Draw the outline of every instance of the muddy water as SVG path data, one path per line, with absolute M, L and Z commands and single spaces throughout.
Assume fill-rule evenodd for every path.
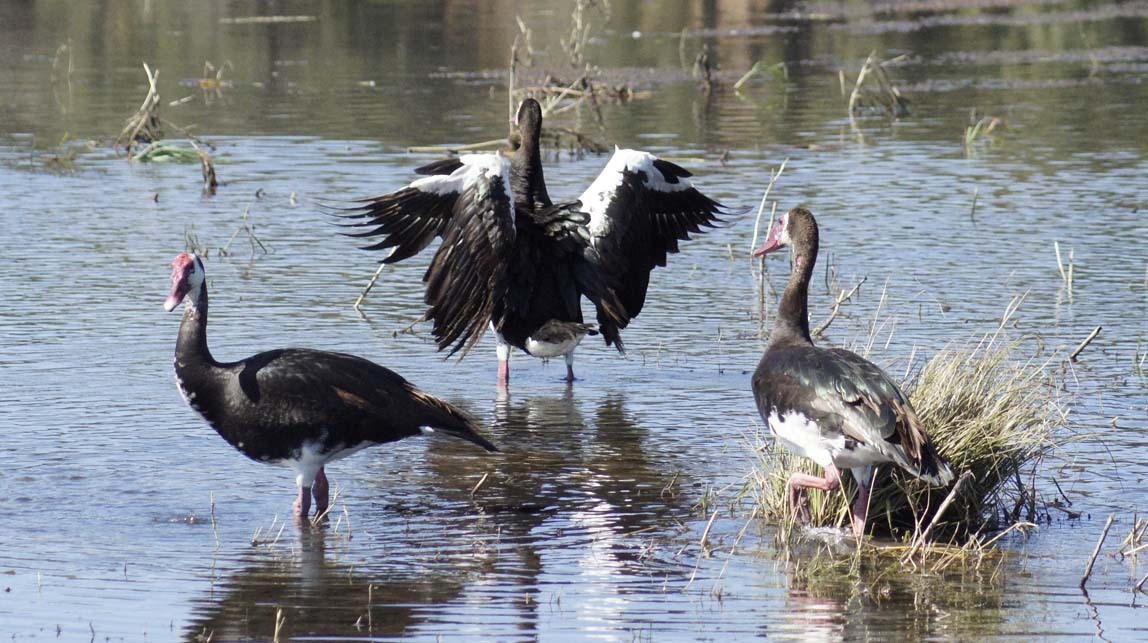
M 836 344 L 864 342 L 877 318 L 873 357 L 901 375 L 946 345 L 990 331 L 1013 296 L 1026 295 L 1011 333 L 1032 352 L 1071 349 L 1098 325 L 1103 332 L 1065 372 L 1073 439 L 1036 471 L 1041 509 L 1052 519 L 1028 539 L 1008 541 L 1006 560 L 981 574 L 862 576 L 862 582 L 806 577 L 780 559 L 769 525 L 744 527 L 750 507 L 737 496 L 755 460 L 748 446 L 759 426 L 747 380 L 763 347 L 755 280 L 746 257 L 754 228 L 750 217 L 698 239 L 656 273 L 647 310 L 626 333 L 627 357 L 590 342 L 578 354 L 579 383 L 566 387 L 562 365 L 517 358 L 509 394 L 497 393 L 489 341 L 460 363 L 435 355 L 423 326 L 402 332 L 419 313 L 421 260 L 387 271 L 361 316 L 350 306 L 375 266 L 306 202 L 312 196 L 358 196 L 403 185 L 426 156 L 406 154 L 406 146 L 481 141 L 506 132 L 505 65 L 518 14 L 531 29 L 537 71 L 558 63 L 570 20 L 564 3 L 341 4 L 112 2 L 29 2 L 0 6 L 0 285 L 0 512 L 0 636 L 73 640 L 269 639 L 281 608 L 283 633 L 295 637 L 665 640 L 746 637 L 818 639 L 1148 637 L 1135 585 L 1148 569 L 1109 555 L 1148 506 L 1148 403 L 1138 358 L 1148 351 L 1148 283 L 1145 89 L 1147 5 L 1049 2 L 920 3 L 901 13 L 886 6 L 612 2 L 609 22 L 598 15 L 586 58 L 653 96 L 624 107 L 562 117 L 557 123 L 681 160 L 710 194 L 733 205 L 756 205 L 771 168 L 790 160 L 772 195 L 783 208 L 805 202 L 821 217 L 826 278 L 813 289 L 812 315 L 824 320 L 837 288 L 869 279 L 828 333 Z M 331 467 L 340 492 L 335 521 L 320 532 L 281 527 L 293 495 L 291 474 L 251 463 L 232 451 L 184 407 L 172 382 L 171 358 L 178 318 L 162 311 L 170 259 L 190 242 L 209 251 L 212 348 L 223 359 L 289 344 L 351 351 L 379 361 L 478 415 L 506 453 L 486 456 L 467 445 L 425 438 L 367 451 Z M 213 199 L 200 196 L 197 166 L 128 164 L 107 145 L 144 96 L 143 60 L 159 68 L 164 116 L 213 142 L 222 186 Z M 846 118 L 838 71 L 853 78 L 869 51 L 906 57 L 890 71 L 913 103 L 906 119 Z M 552 194 L 573 197 L 606 160 L 560 154 L 547 164 Z M 687 71 L 702 44 L 710 45 L 720 89 L 706 97 Z M 788 80 L 755 79 L 738 95 L 728 88 L 755 60 L 788 63 Z M 1117 520 L 1085 596 L 1076 585 L 1108 514 Z M 966 151 L 960 143 L 973 108 L 1005 125 Z M 1053 242 L 1075 258 L 1073 288 L 1061 284 Z M 226 66 L 219 89 L 199 87 L 205 59 Z M 277 24 L 245 24 L 235 18 L 274 14 L 307 17 Z M 1049 504 L 1059 496 L 1054 479 L 1081 514 L 1076 520 Z M 781 286 L 785 265 L 770 263 L 770 283 Z

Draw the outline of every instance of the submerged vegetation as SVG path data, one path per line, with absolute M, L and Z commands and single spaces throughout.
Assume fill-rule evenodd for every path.
M 197 160 L 201 163 L 204 194 L 214 195 L 218 185 L 213 159 L 206 149 L 211 146 L 195 136 L 187 129 L 174 124 L 158 115 L 161 102 L 158 86 L 159 69 L 154 70 L 145 62 L 143 66 L 148 79 L 148 92 L 135 114 L 128 118 L 123 129 L 117 137 L 113 145 L 117 152 L 122 149 L 130 160 L 138 162 L 193 162 Z M 184 135 L 190 144 L 190 149 L 164 141 L 164 125 Z
M 941 454 L 948 458 L 959 479 L 947 487 L 932 487 L 895 466 L 879 467 L 870 504 L 868 531 L 874 535 L 895 537 L 910 543 L 908 551 L 897 553 L 909 558 L 926 542 L 964 542 L 966 547 L 980 548 L 987 542 L 983 535 L 1038 520 L 1034 469 L 1055 445 L 1053 438 L 1056 429 L 1065 423 L 1067 412 L 1049 362 L 1017 357 L 1022 345 L 1003 338 L 1003 327 L 969 344 L 949 347 L 928 360 L 913 383 L 906 387 L 914 407 Z M 752 480 L 759 515 L 782 524 L 781 538 L 788 541 L 794 517 L 787 501 L 786 480 L 796 471 L 821 474 L 817 464 L 785 452 L 768 436 L 760 436 L 754 447 L 760 459 Z M 837 527 L 849 524 L 848 502 L 856 488 L 849 475 L 840 489 L 829 493 L 810 491 L 810 526 Z
M 876 57 L 875 51 L 866 58 L 849 95 L 847 110 L 851 118 L 866 112 L 882 113 L 894 119 L 907 116 L 909 112 L 907 100 L 893 82 L 886 67 L 899 62 L 905 57 L 901 56 L 883 61 Z M 840 78 L 843 94 L 845 86 L 844 74 Z

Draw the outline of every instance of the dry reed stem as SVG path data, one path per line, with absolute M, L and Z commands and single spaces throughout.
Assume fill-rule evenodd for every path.
M 210 516 L 216 547 L 217 553 L 221 547 L 221 543 L 218 531 L 215 507 L 214 493 L 210 492 L 209 496 L 210 500 Z
M 273 639 L 274 643 L 280 643 L 283 632 L 283 628 L 286 622 L 286 617 L 283 615 L 283 611 L 281 607 L 277 607 L 276 612 Z
M 864 62 L 862 68 L 858 74 L 854 87 L 850 95 L 848 105 L 848 110 L 851 120 L 856 111 L 856 105 L 865 79 L 868 73 L 876 52 L 875 51 L 870 53 Z
M 1142 539 L 1148 531 L 1148 519 L 1141 519 L 1134 515 L 1132 528 L 1129 533 L 1122 542 L 1117 553 L 1126 557 L 1130 556 L 1135 557 L 1141 551 L 1148 549 L 1148 543 L 1141 544 Z
M 856 293 L 860 287 L 868 278 L 863 276 L 848 292 L 842 289 L 832 306 L 828 318 L 811 332 L 812 336 L 817 337 L 821 336 L 838 315 L 842 303 L 851 299 Z
M 475 496 L 480 489 L 485 485 L 489 478 L 490 474 L 489 471 L 484 473 L 482 477 L 479 480 L 474 486 L 470 492 L 470 498 L 473 503 Z
M 136 113 L 129 118 L 125 127 L 117 138 L 114 145 L 118 149 L 122 144 L 129 159 L 137 142 L 151 143 L 162 137 L 158 129 L 159 124 L 158 109 L 160 102 L 160 97 L 157 85 L 159 70 L 152 70 L 145 61 L 143 67 L 147 76 L 149 85 L 148 92 Z
M 373 603 L 373 584 L 368 583 L 368 598 L 367 605 L 368 627 L 369 632 L 373 631 L 373 619 L 372 614 L 371 607 Z
M 254 546 L 268 545 L 273 546 L 278 542 L 286 526 L 286 523 L 279 523 L 277 514 L 275 514 L 271 523 L 265 530 L 261 525 L 256 528 L 251 539 L 251 545 Z M 280 525 L 279 529 L 271 539 L 271 533 L 275 528 L 276 523 Z
M 1083 590 L 1092 573 L 1095 561 L 1099 554 L 1113 522 L 1116 514 L 1110 514 L 1107 520 L 1096 546 L 1089 559 L 1083 576 L 1080 582 L 1080 588 Z
M 328 505 L 325 510 L 316 514 L 311 520 L 309 525 L 313 528 L 317 528 L 321 526 L 324 520 L 326 520 L 328 516 L 338 501 L 341 494 L 341 487 L 336 486 L 332 493 Z
M 876 51 L 870 53 L 863 64 L 849 98 L 847 110 L 850 118 L 850 125 L 856 130 L 855 116 L 861 109 L 861 99 L 866 80 L 872 78 L 876 80 L 877 88 L 877 97 L 876 101 L 889 116 L 896 118 L 907 115 L 908 111 L 906 100 L 892 82 L 884 65 L 903 59 L 901 55 L 887 61 L 880 61 L 876 59 Z
M 770 175 L 770 179 L 764 191 L 760 202 L 757 216 L 755 221 L 754 230 L 751 242 L 750 254 L 756 249 L 760 226 L 760 221 L 769 195 L 775 182 L 779 179 L 785 168 L 790 158 L 786 157 L 776 171 L 771 168 Z M 772 226 L 773 218 L 771 213 L 771 219 L 769 223 L 770 229 Z
M 914 532 L 909 551 L 902 562 L 907 562 L 923 544 L 927 542 L 932 532 L 938 521 L 960 491 L 965 482 L 973 476 L 972 472 L 966 470 L 961 475 L 932 518 L 929 524 L 923 531 L 917 530 Z
M 506 138 L 499 138 L 462 145 L 444 146 L 412 146 L 407 148 L 407 153 L 422 153 L 455 154 L 462 152 L 476 150 L 496 149 L 506 144 Z
M 1069 356 L 1070 361 L 1075 362 L 1078 355 L 1098 336 L 1102 329 L 1102 326 L 1097 326 L 1077 347 Z

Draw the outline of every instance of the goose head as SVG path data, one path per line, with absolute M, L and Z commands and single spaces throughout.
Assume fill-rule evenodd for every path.
M 173 310 L 186 298 L 190 297 L 190 301 L 195 302 L 204 283 L 205 273 L 202 262 L 198 256 L 188 253 L 182 253 L 175 258 L 172 263 L 171 284 L 171 291 L 164 304 L 165 310 L 169 312 Z

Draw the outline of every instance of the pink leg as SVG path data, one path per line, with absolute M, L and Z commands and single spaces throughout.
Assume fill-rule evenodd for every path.
M 567 369 L 567 373 L 566 382 L 571 383 L 575 381 L 575 377 L 573 369 L 574 354 L 573 350 L 565 355 L 565 361 Z
M 296 518 L 302 521 L 306 521 L 308 517 L 311 505 L 311 487 L 300 487 L 299 496 L 293 506 Z
M 859 483 L 857 496 L 852 506 L 852 514 L 853 530 L 856 538 L 860 539 L 864 536 L 870 493 L 869 488 Z
M 329 504 L 329 483 L 323 468 L 320 468 L 312 487 L 312 493 L 315 500 L 316 516 L 322 515 L 328 510 Z
M 809 517 L 805 495 L 802 491 L 807 488 L 814 488 L 826 491 L 834 490 L 841 484 L 838 470 L 831 465 L 825 468 L 827 474 L 824 478 L 802 473 L 795 473 L 788 479 L 787 486 L 789 490 L 789 500 L 799 520 L 803 522 L 808 521 Z
M 503 387 L 509 386 L 509 360 L 499 360 L 498 380 L 498 384 Z

